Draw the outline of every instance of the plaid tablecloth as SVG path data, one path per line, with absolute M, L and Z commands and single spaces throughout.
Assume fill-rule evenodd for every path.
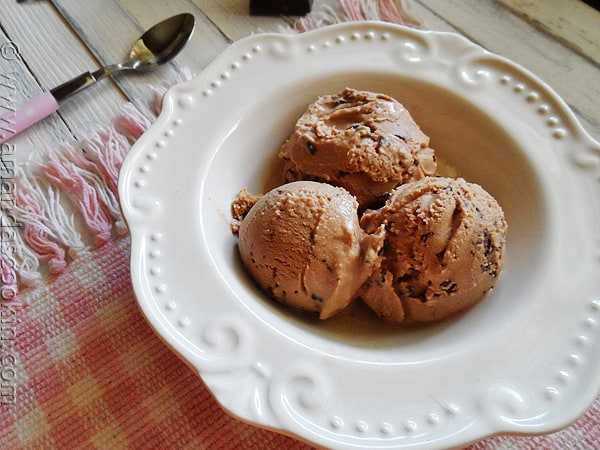
M 26 288 L 34 268 L 26 267 L 32 256 L 23 249 L 14 248 L 9 256 L 5 251 L 3 266 L 13 256 L 21 262 L 22 274 L 15 274 L 24 285 L 18 295 L 11 295 L 18 285 L 11 282 L 11 271 L 4 271 L 0 307 L 0 449 L 95 448 L 107 449 L 130 448 L 185 449 L 308 449 L 312 447 L 295 439 L 249 425 L 227 415 L 216 402 L 196 373 L 170 351 L 154 333 L 141 314 L 132 291 L 129 269 L 130 239 L 123 233 L 118 212 L 110 208 L 110 192 L 115 195 L 115 174 L 105 165 L 96 167 L 98 178 L 104 178 L 105 195 L 92 195 L 93 191 L 72 191 L 70 199 L 84 211 L 96 237 L 92 250 L 77 246 L 77 236 L 57 236 L 57 231 L 38 222 L 27 239 L 37 250 L 33 253 L 51 273 L 33 287 Z M 600 399 L 596 401 L 584 416 L 569 428 L 549 435 L 530 437 L 507 436 L 493 437 L 471 445 L 467 449 L 600 449 Z M 114 143 L 118 142 L 122 151 L 149 124 L 140 119 L 125 121 L 128 125 L 119 129 L 113 128 L 110 137 L 94 141 L 102 154 L 115 160 Z M 3 220 L 3 239 L 12 237 L 4 227 L 12 218 L 5 214 Z M 52 217 L 52 223 L 63 223 L 64 219 Z M 31 206 L 41 204 L 23 197 Z M 56 190 L 69 188 L 56 182 Z M 25 244 L 15 237 L 14 246 Z
M 221 409 L 195 372 L 173 354 L 151 329 L 141 314 L 132 291 L 129 275 L 129 237 L 123 237 L 77 259 L 55 280 L 2 305 L 2 318 L 11 320 L 10 324 L 3 324 L 1 357 L 2 403 L 0 407 L 0 447 L 5 449 L 80 448 L 233 449 L 308 449 L 312 447 L 291 438 L 249 425 L 231 417 Z M 600 401 L 597 400 L 589 411 L 571 427 L 554 434 L 532 437 L 494 437 L 472 445 L 467 449 L 600 449 Z

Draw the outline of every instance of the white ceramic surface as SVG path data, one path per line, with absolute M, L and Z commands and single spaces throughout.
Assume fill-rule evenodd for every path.
M 495 433 L 545 433 L 564 427 L 586 411 L 600 389 L 600 235 L 600 145 L 587 135 L 562 100 L 537 77 L 508 60 L 495 56 L 457 35 L 414 30 L 387 24 L 368 22 L 338 25 L 299 35 L 258 34 L 233 44 L 195 79 L 168 90 L 160 118 L 134 146 L 123 165 L 119 188 L 122 205 L 132 236 L 132 281 L 141 309 L 158 334 L 197 371 L 218 400 L 232 415 L 331 448 L 431 448 L 459 446 Z M 236 239 L 230 232 L 230 202 L 243 186 L 258 194 L 273 186 L 278 165 L 277 150 L 306 106 L 321 94 L 337 92 L 346 86 L 383 92 L 401 101 L 428 135 L 438 155 L 466 179 L 481 184 L 496 197 L 506 212 L 509 229 L 506 267 L 491 295 L 464 315 L 423 328 L 387 328 L 357 305 L 354 312 L 322 322 L 275 305 L 249 281 L 237 256 Z

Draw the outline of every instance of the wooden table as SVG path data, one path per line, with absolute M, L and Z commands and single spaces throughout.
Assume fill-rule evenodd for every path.
M 197 28 L 190 44 L 171 64 L 151 74 L 115 76 L 114 82 L 103 82 L 63 106 L 59 112 L 12 141 L 18 149 L 17 158 L 26 158 L 40 146 L 55 145 L 98 123 L 109 121 L 125 98 L 144 110 L 148 107 L 140 99 L 146 98 L 147 84 L 165 79 L 173 82 L 181 68 L 187 67 L 197 74 L 217 55 L 232 42 L 257 31 L 275 31 L 290 23 L 291 19 L 248 16 L 248 0 L 179 0 L 168 2 L 148 2 L 140 0 L 78 0 L 28 1 L 0 0 L 0 72 L 4 97 L 17 104 L 55 86 L 80 73 L 107 64 L 122 60 L 130 46 L 145 29 L 167 16 L 181 12 L 192 12 L 197 18 Z M 501 0 L 497 1 L 465 0 L 419 0 L 412 3 L 414 11 L 427 29 L 459 32 L 493 52 L 509 58 L 529 69 L 553 87 L 571 107 L 589 133 L 598 141 L 600 134 L 600 12 L 578 0 Z M 325 1 L 317 0 L 313 8 Z
M 150 116 L 147 103 L 148 85 L 163 82 L 173 83 L 180 79 L 184 67 L 198 74 L 232 42 L 258 31 L 276 31 L 293 23 L 293 18 L 249 17 L 247 0 L 174 0 L 166 2 L 150 2 L 146 0 L 74 0 L 30 1 L 0 0 L 0 107 L 11 108 L 81 73 L 103 65 L 122 61 L 131 45 L 144 30 L 167 16 L 182 12 L 192 12 L 197 18 L 197 28 L 191 42 L 174 61 L 152 73 L 119 75 L 99 83 L 63 105 L 59 111 L 10 141 L 16 161 L 24 161 L 38 152 L 73 140 L 98 124 L 109 123 L 125 101 L 130 101 Z M 414 14 L 421 19 L 422 28 L 460 33 L 491 51 L 514 60 L 546 81 L 567 102 L 591 136 L 600 142 L 600 12 L 578 0 L 416 0 L 412 4 Z M 314 0 L 314 9 L 324 2 L 333 0 Z

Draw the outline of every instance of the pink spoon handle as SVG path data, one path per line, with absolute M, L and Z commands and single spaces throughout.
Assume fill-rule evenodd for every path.
M 59 106 L 58 102 L 50 92 L 46 92 L 35 98 L 29 100 L 19 107 L 13 112 L 6 113 L 0 117 L 0 144 L 6 141 L 27 128 L 45 118 L 52 113 L 58 110 Z

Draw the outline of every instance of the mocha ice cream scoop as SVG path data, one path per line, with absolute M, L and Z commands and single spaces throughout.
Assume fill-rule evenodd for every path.
M 401 184 L 435 174 L 437 165 L 434 152 L 429 146 L 429 138 L 424 134 L 403 105 L 388 95 L 346 88 L 338 94 L 320 96 L 299 119 L 292 134 L 280 148 L 279 156 L 284 162 L 285 177 L 288 181 L 301 180 L 315 180 L 343 187 L 356 197 L 361 207 L 374 207 L 378 202 L 383 203 L 389 191 Z
M 377 314 L 392 323 L 420 323 L 440 320 L 475 304 L 494 286 L 503 265 L 507 227 L 503 212 L 496 200 L 479 185 L 460 179 L 437 177 L 430 177 L 397 187 L 382 208 L 365 212 L 360 222 L 366 232 L 372 232 L 385 225 L 386 235 L 380 270 L 373 274 L 360 290 L 359 295 Z
M 326 184 L 309 181 L 301 181 L 285 184 L 272 190 L 257 200 L 240 222 L 238 248 L 244 265 L 257 284 L 273 298 L 282 303 L 302 310 L 318 312 L 321 319 L 329 318 L 349 304 L 355 297 L 355 293 L 376 268 L 378 254 L 383 243 L 383 227 L 373 226 L 371 234 L 364 233 L 359 224 L 356 199 L 344 189 Z M 249 206 L 247 193 L 242 193 L 240 204 Z

